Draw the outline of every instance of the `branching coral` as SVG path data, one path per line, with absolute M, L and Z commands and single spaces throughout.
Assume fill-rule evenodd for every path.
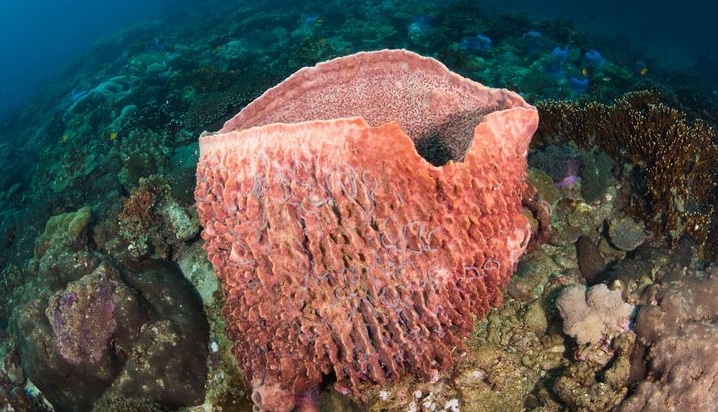
M 611 105 L 606 105 L 594 102 L 578 103 L 547 101 L 538 105 L 541 121 L 537 135 L 544 143 L 551 143 L 557 140 L 569 140 L 584 148 L 597 147 L 607 152 L 620 164 L 631 162 L 629 167 L 623 166 L 624 172 L 632 178 L 633 191 L 628 208 L 633 215 L 644 220 L 648 228 L 667 236 L 671 241 L 675 241 L 685 234 L 690 235 L 699 244 L 713 243 L 708 237 L 715 223 L 712 219 L 716 201 L 714 190 L 718 179 L 718 147 L 715 141 L 715 130 L 701 120 L 690 121 L 684 112 L 662 102 L 661 96 L 653 92 L 644 91 L 626 94 Z

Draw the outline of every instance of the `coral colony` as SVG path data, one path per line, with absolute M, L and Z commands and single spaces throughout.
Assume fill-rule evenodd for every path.
M 531 231 L 521 208 L 528 142 L 537 125 L 536 110 L 517 95 L 505 90 L 491 89 L 449 72 L 440 62 L 407 51 L 389 50 L 346 56 L 302 70 L 270 90 L 226 123 L 219 133 L 201 136 L 196 196 L 208 257 L 214 266 L 227 297 L 224 313 L 237 356 L 253 389 L 252 401 L 262 410 L 288 411 L 307 398 L 328 374 L 336 376 L 336 388 L 361 400 L 360 382 L 385 384 L 410 371 L 427 380 L 452 367 L 452 348 L 463 348 L 462 338 L 472 331 L 475 320 L 501 301 L 500 288 L 508 281 L 528 243 Z M 416 152 L 427 139 L 425 157 L 444 164 L 435 167 Z

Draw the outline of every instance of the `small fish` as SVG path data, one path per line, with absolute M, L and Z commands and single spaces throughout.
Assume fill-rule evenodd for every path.
M 111 132 L 109 135 L 109 140 L 112 141 L 116 140 L 118 133 L 116 132 Z
M 68 141 L 69 137 L 68 137 L 67 133 L 64 133 L 61 138 L 61 140 L 63 143 Z
M 581 72 L 583 75 L 584 76 L 588 76 L 589 72 L 588 68 L 584 68 L 586 67 L 582 68 Z
M 642 76 L 647 74 L 649 70 L 648 69 L 647 67 L 642 67 L 644 68 L 641 68 L 640 72 L 639 72 Z

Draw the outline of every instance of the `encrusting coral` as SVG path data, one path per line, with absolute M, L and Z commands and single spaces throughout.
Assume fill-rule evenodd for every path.
M 645 304 L 640 307 L 635 325 L 639 346 L 633 353 L 632 372 L 636 385 L 618 410 L 629 411 L 665 410 L 670 411 L 699 410 L 715 410 L 718 394 L 715 389 L 718 375 L 718 363 L 715 358 L 718 335 L 716 323 L 718 316 L 718 285 L 717 268 L 711 265 L 702 272 L 677 265 L 664 268 L 656 274 L 657 283 L 646 289 L 641 299 Z
M 328 375 L 336 378 L 336 389 L 362 399 L 359 386 L 362 382 L 385 384 L 411 371 L 427 381 L 452 367 L 454 351 L 463 349 L 462 339 L 473 330 L 475 319 L 502 301 L 502 291 L 528 244 L 531 229 L 521 207 L 525 189 L 526 151 L 538 121 L 536 110 L 510 91 L 489 88 L 456 75 L 439 62 L 407 51 L 384 51 L 351 55 L 301 70 L 263 95 L 226 123 L 220 133 L 201 136 L 196 196 L 207 254 L 221 281 L 227 302 L 223 310 L 236 355 L 253 390 L 252 399 L 261 410 L 288 410 L 311 401 L 314 390 Z
M 114 312 L 115 305 L 113 299 L 125 295 L 114 290 L 118 287 L 118 282 L 109 275 L 107 270 L 97 270 L 92 274 L 70 283 L 66 289 L 58 292 L 50 298 L 49 306 L 46 310 L 46 314 L 58 343 L 58 351 L 64 359 L 73 364 L 78 364 L 84 361 L 92 363 L 99 363 L 108 348 L 108 344 L 116 327 Z

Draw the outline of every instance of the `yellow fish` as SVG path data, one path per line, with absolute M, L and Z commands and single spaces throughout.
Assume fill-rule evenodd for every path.
M 117 137 L 118 133 L 116 132 L 111 132 L 109 135 L 109 139 L 110 141 L 114 141 Z
M 61 138 L 61 140 L 63 143 L 68 141 L 69 137 L 68 137 L 67 133 L 64 133 Z
M 648 72 L 648 68 L 644 66 L 640 70 L 640 75 L 646 75 Z
M 584 76 L 588 76 L 589 72 L 588 68 L 583 68 L 581 71 L 581 72 Z

